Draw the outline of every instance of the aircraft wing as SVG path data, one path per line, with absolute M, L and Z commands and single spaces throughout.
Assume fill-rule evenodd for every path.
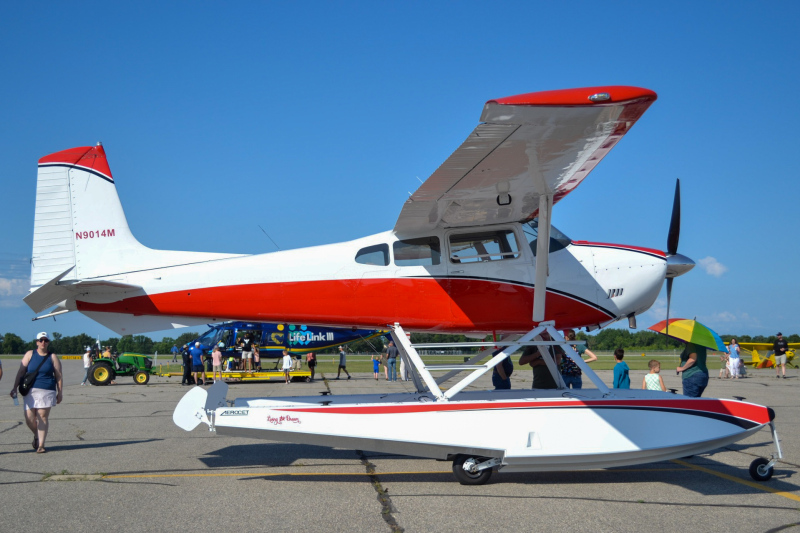
M 609 86 L 531 93 L 488 101 L 484 107 L 480 123 L 464 142 L 405 202 L 394 229 L 397 234 L 414 233 L 435 228 L 481 225 L 530 220 L 537 215 L 540 194 L 553 194 L 553 205 L 575 189 L 597 164 L 631 128 L 657 97 L 653 91 L 636 87 Z
M 762 343 L 746 342 L 742 342 L 738 344 L 742 348 L 749 350 L 773 350 L 773 343 L 769 342 Z M 800 343 L 788 343 L 788 348 L 794 350 L 800 347 Z

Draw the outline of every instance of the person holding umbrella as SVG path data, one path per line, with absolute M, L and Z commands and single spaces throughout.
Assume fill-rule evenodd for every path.
M 727 352 L 727 348 L 718 334 L 706 326 L 694 320 L 676 318 L 653 325 L 649 329 L 686 342 L 686 346 L 680 356 L 680 364 L 676 369 L 677 373 L 682 374 L 683 388 L 683 395 L 691 397 L 700 397 L 708 385 L 709 377 L 706 361 L 707 357 L 707 348 L 722 352 Z
M 676 369 L 677 373 L 682 373 L 683 395 L 691 397 L 700 397 L 708 384 L 709 378 L 708 370 L 706 364 L 707 352 L 706 347 L 694 343 L 688 342 L 680 356 L 680 364 Z

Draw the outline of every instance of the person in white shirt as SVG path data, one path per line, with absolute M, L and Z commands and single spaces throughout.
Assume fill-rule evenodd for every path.
M 289 384 L 290 378 L 290 372 L 293 366 L 293 361 L 291 356 L 288 351 L 289 350 L 283 349 L 283 359 L 282 368 L 284 372 L 286 384 Z
M 85 374 L 81 386 L 86 385 L 88 379 L 89 373 L 90 368 L 92 364 L 91 353 L 91 347 L 86 347 L 85 352 L 83 355 L 83 365 L 85 369 Z

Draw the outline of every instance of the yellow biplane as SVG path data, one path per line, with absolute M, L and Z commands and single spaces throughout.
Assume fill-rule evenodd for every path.
M 773 368 L 775 365 L 775 360 L 772 343 L 767 343 L 741 342 L 739 345 L 742 352 L 749 353 L 751 356 L 751 361 L 743 361 L 745 365 L 749 365 L 755 368 Z M 800 343 L 789 343 L 787 353 L 787 365 L 795 368 L 799 367 L 792 362 L 795 356 L 795 351 L 800 347 Z M 741 353 L 742 356 L 744 360 L 744 353 Z

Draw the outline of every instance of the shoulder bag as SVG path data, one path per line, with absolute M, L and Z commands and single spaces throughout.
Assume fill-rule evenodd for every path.
M 35 381 L 39 370 L 43 364 L 48 358 L 52 356 L 52 352 L 49 352 L 42 360 L 35 370 L 27 372 L 22 379 L 18 387 L 19 394 L 23 396 L 27 396 Z

